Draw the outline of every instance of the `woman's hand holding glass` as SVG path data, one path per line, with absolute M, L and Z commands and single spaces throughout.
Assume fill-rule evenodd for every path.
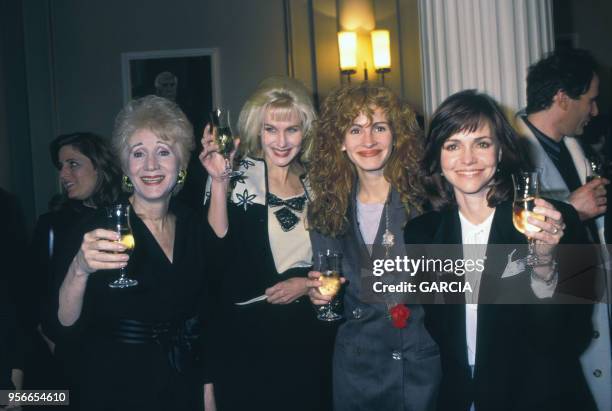
M 340 264 L 341 255 L 328 253 L 325 255 L 319 255 L 319 271 L 310 271 L 308 275 L 308 291 L 309 297 L 312 303 L 317 306 L 318 313 L 317 318 L 323 321 L 335 321 L 343 318 L 341 314 L 335 311 L 340 306 L 338 293 L 346 280 L 341 274 L 341 262 Z M 327 262 L 322 262 L 325 257 Z
M 544 217 L 544 220 L 531 216 L 528 217 L 527 222 L 539 230 L 529 230 L 529 237 L 535 240 L 535 252 L 537 256 L 538 264 L 533 267 L 535 275 L 541 279 L 548 282 L 554 273 L 550 268 L 554 259 L 553 252 L 563 236 L 566 227 L 562 215 L 552 204 L 541 198 L 536 198 L 533 213 Z
M 227 159 L 220 151 L 219 145 L 215 141 L 213 130 L 213 125 L 209 123 L 204 129 L 201 141 L 203 149 L 199 156 L 200 162 L 214 181 L 228 181 L 230 176 L 227 168 L 228 164 L 233 164 L 234 158 L 240 143 L 240 138 L 234 138 L 234 146 Z
M 308 291 L 308 295 L 313 305 L 323 305 L 328 304 L 332 301 L 335 296 L 335 294 L 328 293 L 324 294 L 321 293 L 320 288 L 324 285 L 320 278 L 323 274 L 318 271 L 310 271 L 308 274 L 308 279 L 307 283 Z M 346 280 L 343 276 L 340 279 L 340 284 L 344 284 Z
M 104 229 L 96 229 L 85 234 L 80 248 L 75 257 L 74 262 L 77 276 L 86 276 L 99 270 L 109 270 L 120 269 L 126 266 L 130 256 L 124 252 L 128 249 L 120 242 L 120 234 L 115 231 Z

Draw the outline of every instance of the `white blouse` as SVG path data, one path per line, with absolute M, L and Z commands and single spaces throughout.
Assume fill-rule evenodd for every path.
M 268 236 L 275 265 L 278 273 L 282 273 L 291 268 L 302 267 L 307 267 L 312 265 L 312 251 L 309 234 L 306 228 L 305 219 L 307 212 L 307 203 L 302 212 L 290 210 L 300 219 L 290 231 L 284 231 L 274 213 L 278 208 L 267 207 L 268 219 Z

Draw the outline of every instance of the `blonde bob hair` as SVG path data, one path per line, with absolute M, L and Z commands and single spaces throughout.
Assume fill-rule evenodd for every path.
M 315 112 L 309 92 L 302 83 L 294 79 L 285 77 L 270 77 L 261 82 L 253 93 L 245 103 L 240 113 L 238 123 L 238 129 L 242 142 L 240 147 L 241 155 L 246 155 L 257 158 L 263 158 L 263 150 L 261 142 L 261 134 L 266 113 L 271 109 L 274 120 L 289 120 L 294 113 L 298 115 L 303 136 L 302 147 L 306 146 L 311 134 L 312 124 L 316 117 Z
M 131 101 L 120 111 L 115 120 L 111 143 L 114 151 L 120 160 L 123 171 L 127 170 L 129 151 L 129 140 L 137 131 L 145 129 L 150 131 L 164 141 L 175 147 L 181 170 L 186 170 L 190 158 L 190 154 L 195 145 L 192 125 L 177 104 L 165 98 L 153 95 L 150 95 Z

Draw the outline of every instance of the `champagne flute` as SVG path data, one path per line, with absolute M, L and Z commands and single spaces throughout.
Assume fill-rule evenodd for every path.
M 594 157 L 585 157 L 586 167 L 586 181 L 587 183 L 597 178 L 602 178 L 603 174 L 603 164 L 598 158 Z
M 129 220 L 130 206 L 125 204 L 116 204 L 108 208 L 108 216 L 112 230 L 115 230 L 120 236 L 119 243 L 123 244 L 126 248 L 125 253 L 130 255 L 135 247 L 135 243 Z M 123 266 L 120 270 L 120 277 L 109 284 L 109 288 L 126 288 L 136 286 L 138 281 L 127 277 L 127 268 Z
M 341 287 L 341 263 L 342 255 L 338 253 L 334 253 L 330 250 L 326 250 L 325 254 L 319 252 L 318 259 L 318 269 L 321 273 L 319 280 L 322 284 L 318 289 L 319 293 L 326 296 L 333 296 L 332 301 L 318 308 L 318 312 L 317 319 L 324 321 L 334 321 L 342 319 L 342 315 L 336 312 L 341 304 L 338 294 Z
M 535 199 L 539 197 L 539 177 L 537 172 L 522 172 L 512 176 L 514 185 L 513 222 L 514 227 L 520 232 L 528 237 L 528 253 L 526 262 L 528 266 L 532 267 L 538 264 L 538 257 L 535 251 L 536 240 L 529 236 L 530 232 L 538 232 L 542 229 L 527 222 L 529 216 L 536 218 L 542 221 L 545 221 L 545 216 L 532 212 L 535 206 Z
M 224 175 L 226 177 L 233 177 L 241 173 L 232 170 L 232 166 L 230 162 L 230 156 L 234 148 L 234 143 L 233 134 L 231 128 L 230 113 L 229 109 L 217 108 L 210 113 L 211 126 L 212 125 L 211 131 L 213 134 L 214 141 L 218 147 L 220 153 L 224 158 L 226 163 Z

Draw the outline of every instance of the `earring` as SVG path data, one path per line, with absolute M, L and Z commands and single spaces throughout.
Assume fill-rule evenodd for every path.
M 178 175 L 177 174 L 176 184 L 172 190 L 172 194 L 173 196 L 177 194 L 181 191 L 185 182 L 187 174 L 186 170 L 182 169 L 180 169 Z
M 123 175 L 122 180 L 122 189 L 124 192 L 131 193 L 134 191 L 134 187 L 131 181 L 127 175 Z
M 181 169 L 178 174 L 177 179 L 177 185 L 182 185 L 184 184 L 186 179 L 187 173 L 185 169 Z

